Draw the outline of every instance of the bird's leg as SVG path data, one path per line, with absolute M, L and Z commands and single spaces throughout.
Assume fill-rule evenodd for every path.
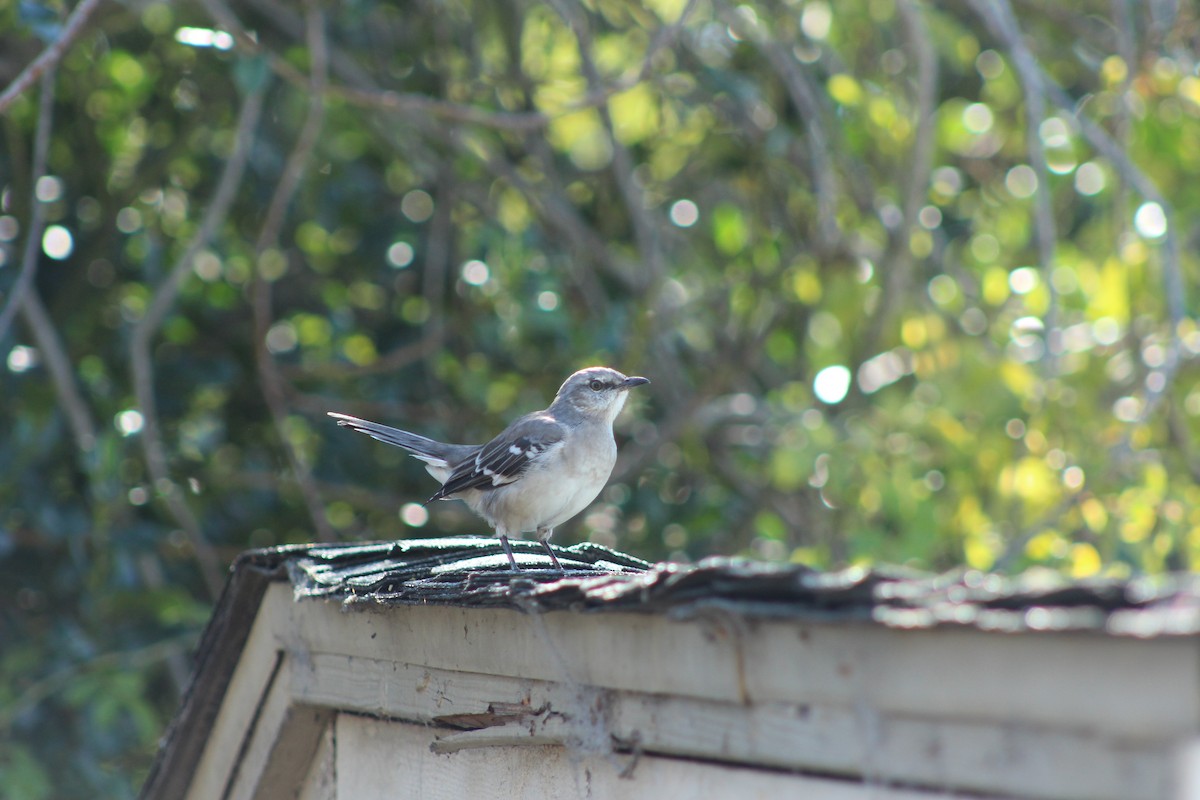
M 566 573 L 565 569 L 562 566 L 547 541 L 543 540 L 541 543 L 552 562 L 555 569 L 564 574 Z
M 503 534 L 498 534 L 498 537 L 513 572 L 517 572 L 521 571 L 516 561 L 507 535 Z
M 554 567 L 561 573 L 565 574 L 565 570 L 560 563 L 549 544 L 549 539 L 553 532 L 553 529 L 538 529 L 537 534 L 540 542 L 551 560 Z

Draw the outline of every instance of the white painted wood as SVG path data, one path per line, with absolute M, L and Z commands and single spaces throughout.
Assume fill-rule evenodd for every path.
M 735 702 L 773 701 L 864 706 L 874 711 L 945 716 L 960 720 L 1038 724 L 1152 740 L 1197 731 L 1200 721 L 1200 640 L 1193 638 L 1132 639 L 1093 633 L 997 634 L 968 629 L 894 630 L 867 624 L 744 621 L 726 617 L 708 621 L 674 622 L 660 615 L 551 613 L 538 615 L 502 610 L 423 606 L 396 607 L 381 611 L 345 611 L 336 602 L 293 601 L 288 586 L 271 587 L 263 601 L 294 623 L 286 628 L 292 646 L 316 653 L 341 653 L 447 669 Z
M 303 651 L 289 656 L 277 648 L 281 626 L 278 609 L 262 605 L 254 622 L 189 790 L 188 798 L 238 800 L 290 800 L 295 797 L 319 741 L 321 731 L 330 723 L 331 711 L 318 707 L 299 708 L 294 704 L 289 676 L 296 658 L 305 659 Z
M 336 741 L 334 733 L 336 727 L 334 715 L 324 728 L 307 774 L 296 800 L 337 800 L 336 771 L 335 773 Z
M 445 733 L 435 738 L 430 747 L 432 752 L 442 754 L 456 753 L 464 750 L 497 747 L 552 745 L 578 749 L 578 734 L 587 734 L 575 722 L 552 710 L 551 711 L 513 719 L 497 726 L 451 733 Z M 610 752 L 610 731 L 601 730 L 602 737 L 596 743 L 603 752 Z
M 269 757 L 292 706 L 292 698 L 288 680 L 277 672 L 275 679 L 266 689 L 264 701 L 259 706 L 259 712 L 243 735 L 247 742 L 241 758 L 234 766 L 234 775 L 228 794 L 222 796 L 227 800 L 266 800 L 271 787 L 263 786 L 261 779 L 267 766 Z M 287 663 L 285 659 L 279 672 L 287 673 Z
M 251 728 L 246 733 L 246 744 L 224 800 L 294 800 L 301 788 L 319 747 L 323 733 L 330 725 L 332 710 L 298 703 L 292 691 L 293 682 L 290 677 L 294 667 L 294 658 L 284 657 Z
M 549 702 L 559 702 L 562 696 L 557 684 L 476 673 L 458 672 L 417 665 L 340 655 L 314 654 L 292 674 L 292 693 L 300 702 L 424 722 L 443 716 L 479 713 L 496 703 L 523 704 L 532 711 Z
M 277 719 L 278 724 L 272 733 L 269 726 L 262 729 L 262 736 L 269 744 L 265 751 L 251 749 L 247 754 L 246 763 L 258 766 L 260 754 L 266 754 L 254 792 L 247 796 L 259 800 L 293 800 L 299 792 L 319 745 L 322 734 L 329 726 L 333 710 L 292 704 Z M 276 720 L 271 719 L 268 724 L 274 724 Z M 258 741 L 257 731 L 254 743 Z
M 912 798 L 953 791 L 1027 797 L 1166 800 L 1178 796 L 1177 749 L 1200 732 L 1200 638 L 1135 639 L 1095 634 L 1002 634 L 963 629 L 904 631 L 863 624 L 748 621 L 726 615 L 679 622 L 659 615 L 550 613 L 526 614 L 505 610 L 415 606 L 347 611 L 339 603 L 293 599 L 290 587 L 279 583 L 268 588 L 187 796 L 239 800 L 307 796 L 314 800 L 384 796 L 401 796 L 413 780 L 425 797 L 494 796 L 509 784 L 518 796 L 588 796 L 555 791 L 584 788 L 597 797 L 637 797 L 617 775 L 631 748 L 643 752 L 638 770 L 695 789 L 679 797 L 751 796 L 759 785 L 792 797 L 800 780 L 807 797 L 892 797 L 890 786 L 904 785 Z M 340 732 L 348 724 L 366 748 L 406 766 L 409 783 L 382 781 L 383 760 L 344 776 L 340 765 L 355 757 Z M 496 726 L 466 732 L 446 727 L 447 717 L 492 714 Z M 342 710 L 395 718 L 351 724 Z M 413 744 L 421 745 L 412 754 L 370 743 Z M 508 784 L 481 779 L 478 771 L 511 776 Z M 821 781 L 784 770 L 849 778 Z
M 187 796 L 189 800 L 206 800 L 223 797 L 227 781 L 237 761 L 246 733 L 272 678 L 276 666 L 278 618 L 278 604 L 262 603 L 256 617 L 212 728 L 207 745 L 195 771 Z
M 550 800 L 572 798 L 620 798 L 626 800 L 774 800 L 799 797 L 808 800 L 928 800 L 959 797 L 950 793 L 932 793 L 792 774 L 715 765 L 645 755 L 637 760 L 628 779 L 620 775 L 630 765 L 630 757 L 609 758 L 574 754 L 561 747 L 547 746 L 483 748 L 441 755 L 429 751 L 435 733 L 424 727 L 342 714 L 337 717 L 337 795 L 344 800 L 499 800 Z
M 1200 737 L 1195 737 L 1179 744 L 1175 751 L 1174 776 L 1176 780 L 1176 791 L 1173 796 L 1175 800 L 1195 800 L 1200 797 Z
M 439 751 L 504 745 L 590 742 L 593 752 L 612 746 L 613 740 L 654 753 L 744 764 L 860 776 L 873 781 L 988 792 L 1016 792 L 1028 797 L 1149 798 L 1169 795 L 1170 740 L 1149 743 L 1028 724 L 989 724 L 874 711 L 865 706 L 809 705 L 776 702 L 747 705 L 622 691 L 599 691 L 586 687 L 457 672 L 376 660 L 318 654 L 293 675 L 293 693 L 298 701 L 424 723 L 454 715 L 481 714 L 491 709 L 523 708 L 528 712 L 506 725 L 466 732 L 436 731 Z

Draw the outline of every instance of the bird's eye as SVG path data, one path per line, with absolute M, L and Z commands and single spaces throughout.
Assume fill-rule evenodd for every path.
M 589 384 L 589 388 L 594 391 L 598 392 L 602 390 L 605 386 L 603 382 L 598 379 L 593 379 Z

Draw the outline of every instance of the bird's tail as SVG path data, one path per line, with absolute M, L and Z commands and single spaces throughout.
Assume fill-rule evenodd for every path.
M 410 452 L 417 458 L 432 466 L 446 467 L 455 462 L 455 457 L 463 446 L 446 444 L 396 428 L 335 412 L 328 412 L 329 416 L 337 420 L 338 425 L 366 434 L 381 442 L 400 447 Z

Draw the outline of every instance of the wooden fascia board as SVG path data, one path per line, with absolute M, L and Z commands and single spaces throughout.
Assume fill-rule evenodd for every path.
M 197 651 L 192 680 L 186 691 L 180 708 L 167 731 L 139 796 L 141 800 L 175 800 L 185 795 L 200 759 L 211 744 L 209 734 L 225 703 L 227 686 L 244 663 L 243 648 L 251 636 L 251 629 L 259 614 L 261 600 L 269 585 L 281 580 L 285 574 L 279 559 L 260 562 L 246 557 L 234 570 L 201 638 Z
M 1168 637 L 1146 640 L 1095 633 L 993 633 L 964 628 L 897 630 L 867 623 L 821 623 L 750 620 L 725 614 L 679 622 L 662 615 L 622 613 L 581 614 L 562 611 L 538 614 L 447 606 L 410 606 L 349 610 L 334 601 L 294 601 L 287 586 L 272 587 L 263 602 L 291 621 L 285 632 L 292 646 L 313 653 L 332 653 L 477 673 L 732 702 L 785 702 L 866 705 L 877 710 L 964 720 L 1009 721 L 1152 740 L 1195 735 L 1200 729 L 1200 638 Z
M 615 746 L 692 758 L 851 775 L 866 781 L 903 781 L 914 785 L 1000 792 L 1025 791 L 1031 796 L 1154 797 L 1167 793 L 1174 746 L 1196 739 L 1199 647 L 1195 638 L 1132 639 L 1095 634 L 993 634 L 967 629 L 899 631 L 868 624 L 756 621 L 724 615 L 678 622 L 661 615 L 546 613 L 440 606 L 405 606 L 348 610 L 338 602 L 294 600 L 290 585 L 268 586 L 190 788 L 190 798 L 263 796 L 252 790 L 272 767 L 273 740 L 298 713 L 313 721 L 290 756 L 317 748 L 320 731 L 335 711 L 351 711 L 436 726 L 453 715 L 480 715 L 499 707 L 525 706 L 530 712 L 507 729 L 443 733 L 443 751 L 510 745 L 527 735 L 529 743 L 570 742 L 590 734 Z
M 229 777 L 223 797 L 227 800 L 291 800 L 296 797 L 308 773 L 322 736 L 334 717 L 334 709 L 309 705 L 299 701 L 293 690 L 296 661 L 291 654 L 281 654 L 278 668 L 256 712 L 252 727 L 247 733 L 243 747 Z

